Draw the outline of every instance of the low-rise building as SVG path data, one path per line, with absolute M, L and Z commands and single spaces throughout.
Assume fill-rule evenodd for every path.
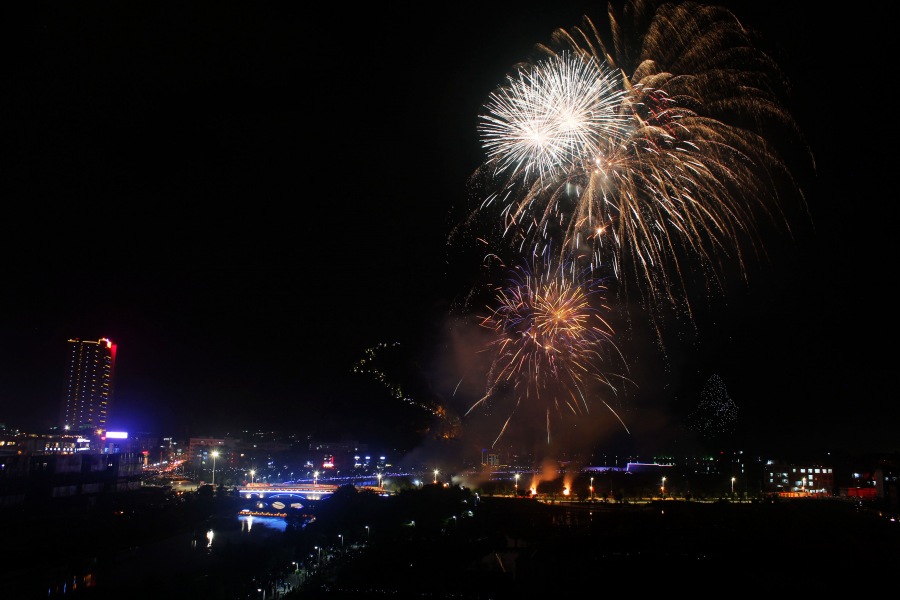
M 767 493 L 805 492 L 810 493 L 833 493 L 834 485 L 833 469 L 820 464 L 811 463 L 807 464 L 787 464 L 769 461 L 764 472 L 764 488 Z

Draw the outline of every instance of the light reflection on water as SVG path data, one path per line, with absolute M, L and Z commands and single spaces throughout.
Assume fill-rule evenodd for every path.
M 241 533 L 250 533 L 253 526 L 262 527 L 279 531 L 286 531 L 286 523 L 283 517 L 268 517 L 260 516 L 246 515 L 237 517 L 241 523 Z

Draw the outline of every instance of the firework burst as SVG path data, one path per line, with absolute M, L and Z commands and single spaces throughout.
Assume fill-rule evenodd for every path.
M 521 249 L 528 243 L 530 252 L 542 255 L 556 238 L 562 255 L 581 252 L 592 268 L 608 266 L 623 285 L 631 281 L 654 297 L 672 297 L 683 276 L 685 255 L 692 254 L 714 273 L 723 257 L 733 254 L 743 270 L 745 244 L 759 252 L 758 229 L 761 220 L 783 221 L 775 177 L 791 178 L 780 157 L 763 135 L 771 127 L 787 128 L 803 139 L 778 97 L 787 85 L 773 61 L 753 44 L 753 37 L 728 10 L 688 3 L 662 6 L 655 12 L 644 2 L 633 2 L 620 15 L 610 12 L 616 59 L 607 52 L 593 24 L 585 17 L 583 27 L 554 32 L 552 48 L 537 46 L 541 59 L 522 69 L 488 99 L 480 128 L 488 159 L 482 173 L 501 188 L 488 194 L 481 207 L 500 204 L 505 237 Z
M 584 157 L 599 154 L 608 146 L 628 136 L 632 123 L 625 109 L 626 94 L 622 88 L 621 77 L 606 65 L 582 54 L 564 53 L 509 77 L 508 85 L 491 94 L 480 129 L 489 156 L 499 170 L 511 169 L 513 176 L 520 172 L 526 180 L 535 174 L 540 179 L 557 176 L 579 166 Z
M 609 349 L 617 351 L 613 339 L 613 331 L 603 313 L 609 309 L 604 303 L 603 294 L 606 290 L 602 283 L 587 276 L 586 272 L 576 272 L 573 263 L 561 263 L 555 268 L 548 264 L 533 271 L 524 266 L 513 270 L 508 287 L 499 291 L 491 314 L 483 319 L 481 325 L 495 332 L 496 336 L 491 345 L 495 355 L 484 397 L 473 405 L 468 412 L 492 398 L 500 388 L 511 386 L 515 399 L 515 404 L 494 444 L 500 439 L 516 411 L 525 403 L 529 410 L 546 418 L 549 442 L 551 416 L 570 412 L 575 415 L 589 413 L 587 385 L 592 378 L 615 391 L 610 380 L 598 367 Z

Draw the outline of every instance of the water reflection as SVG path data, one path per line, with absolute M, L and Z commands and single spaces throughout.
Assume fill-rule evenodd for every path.
M 269 529 L 279 531 L 286 531 L 286 521 L 280 517 L 266 517 L 247 515 L 243 515 L 238 517 L 241 522 L 241 533 L 250 533 L 252 526 L 257 525 Z

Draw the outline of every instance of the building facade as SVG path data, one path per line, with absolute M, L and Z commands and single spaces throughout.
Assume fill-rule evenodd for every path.
M 77 338 L 68 340 L 69 350 L 66 360 L 63 397 L 60 412 L 60 422 L 64 429 L 75 432 L 85 430 L 105 430 L 109 421 L 114 389 L 115 362 L 117 346 L 106 338 L 95 341 L 82 341 Z
M 832 469 L 819 464 L 781 464 L 771 461 L 766 466 L 764 482 L 764 488 L 767 493 L 833 493 L 834 485 L 834 477 Z

